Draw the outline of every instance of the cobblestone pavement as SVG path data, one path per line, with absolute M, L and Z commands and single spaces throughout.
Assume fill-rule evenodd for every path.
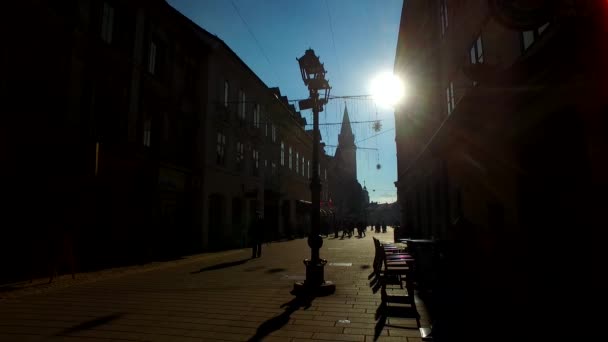
M 200 262 L 206 259 L 209 260 L 225 258 L 240 252 L 239 250 L 231 250 L 214 253 L 209 253 L 187 256 L 175 260 L 160 262 L 152 262 L 142 265 L 138 265 L 119 267 L 83 273 L 76 273 L 74 280 L 71 274 L 64 274 L 56 277 L 49 284 L 49 277 L 34 279 L 31 281 L 22 281 L 9 284 L 3 284 L 0 293 L 0 303 L 4 300 L 10 298 L 16 298 L 37 293 L 41 293 L 59 288 L 63 288 L 97 281 L 125 275 L 151 271 L 173 266 L 186 264 Z
M 110 270 L 85 277 L 79 274 L 76 281 L 63 277 L 55 287 L 49 287 L 36 291 L 18 290 L 0 300 L 0 341 L 95 341 L 106 340 L 129 341 L 329 341 L 422 341 L 413 319 L 388 317 L 384 326 L 377 324 L 376 313 L 380 300 L 379 292 L 374 295 L 368 279 L 374 254 L 372 236 L 388 240 L 393 237 L 390 230 L 387 234 L 368 233 L 366 238 L 325 239 L 320 255 L 331 263 L 326 267 L 325 278 L 337 284 L 335 294 L 306 301 L 296 300 L 290 293 L 296 280 L 304 280 L 305 270 L 302 260 L 311 256 L 305 239 L 274 243 L 263 246 L 262 258 L 250 259 L 250 249 L 197 255 L 175 262 L 162 263 L 150 267 Z M 426 311 L 419 302 L 423 326 L 429 326 Z

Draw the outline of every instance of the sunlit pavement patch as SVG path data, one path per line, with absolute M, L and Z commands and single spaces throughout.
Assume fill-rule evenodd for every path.
M 352 265 L 352 263 L 329 263 L 329 266 L 344 267 L 351 267 Z
M 306 280 L 306 276 L 304 275 L 284 275 L 280 278 L 284 279 L 289 280 L 301 281 Z

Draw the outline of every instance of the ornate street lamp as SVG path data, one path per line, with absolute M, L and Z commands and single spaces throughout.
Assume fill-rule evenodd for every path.
M 319 171 L 319 145 L 320 141 L 319 124 L 319 112 L 323 111 L 323 106 L 327 103 L 331 88 L 325 77 L 326 71 L 312 49 L 308 49 L 302 57 L 297 59 L 304 83 L 309 89 L 309 98 L 299 102 L 299 110 L 312 109 L 313 113 L 313 127 L 312 176 L 310 185 L 312 201 L 311 216 L 311 227 L 308 239 L 308 244 L 311 249 L 311 258 L 303 260 L 306 266 L 306 280 L 302 282 L 295 282 L 294 291 L 310 294 L 329 294 L 335 292 L 335 283 L 324 280 L 324 270 L 327 260 L 321 259 L 319 251 L 324 241 L 320 235 L 320 208 L 321 186 Z

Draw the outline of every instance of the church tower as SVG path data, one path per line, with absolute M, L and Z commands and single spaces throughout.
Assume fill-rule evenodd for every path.
M 335 155 L 336 161 L 345 177 L 356 180 L 357 178 L 357 173 L 356 152 L 355 137 L 353 134 L 349 118 L 347 109 L 345 104 L 343 119 L 341 127 L 341 131 L 338 137 L 338 146 Z

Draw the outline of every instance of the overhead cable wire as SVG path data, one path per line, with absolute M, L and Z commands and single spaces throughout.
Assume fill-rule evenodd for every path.
M 237 6 L 234 1 L 230 1 L 235 11 L 254 40 L 260 51 L 268 63 L 270 67 L 270 69 L 275 79 L 277 85 L 278 85 L 279 79 L 276 73 L 275 73 L 273 65 L 258 40 L 250 27 L 241 14 Z
M 334 51 L 334 56 L 336 60 L 336 63 L 338 67 L 339 76 L 342 82 L 343 81 L 344 81 L 341 67 L 339 59 L 337 53 L 337 51 L 335 43 L 335 36 L 334 34 L 332 21 L 330 11 L 327 0 L 325 0 L 326 10 L 327 8 L 327 13 L 329 21 L 330 33 L 331 33 L 332 43 Z
M 355 149 L 360 150 L 378 150 L 377 148 L 363 147 L 358 147 Z M 339 146 L 335 145 L 324 145 L 327 147 L 332 147 L 336 148 Z M 363 152 L 365 151 L 360 151 Z
M 356 143 L 362 142 L 378 136 L 389 132 L 394 130 L 396 128 L 391 128 L 389 129 L 388 129 L 372 136 L 366 138 L 358 141 Z
M 370 98 L 373 96 L 369 94 L 365 94 L 361 95 L 330 95 L 327 100 L 342 99 L 349 99 Z M 304 100 L 309 100 L 307 99 L 291 99 L 293 100 L 288 100 L 288 102 L 298 102 Z

